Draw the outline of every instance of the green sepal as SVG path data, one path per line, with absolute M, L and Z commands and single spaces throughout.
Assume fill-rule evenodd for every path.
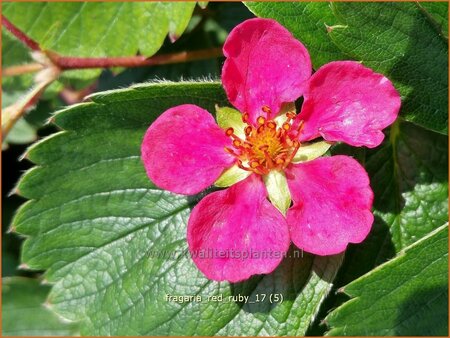
M 236 165 L 234 165 L 224 171 L 214 184 L 215 186 L 220 187 L 228 187 L 248 177 L 251 173 L 250 171 L 247 171 L 240 168 Z
M 244 130 L 246 126 L 242 119 L 242 114 L 238 111 L 232 108 L 228 107 L 220 107 L 216 105 L 216 116 L 217 122 L 220 127 L 225 130 L 231 127 L 234 131 L 235 135 L 241 138 L 245 139 L 245 135 Z
M 292 163 L 299 163 L 313 160 L 325 154 L 331 146 L 333 144 L 326 141 L 320 141 L 315 143 L 307 144 L 302 144 L 293 158 Z
M 269 199 L 274 206 L 284 215 L 285 215 L 291 203 L 291 197 L 286 178 L 284 172 L 275 170 L 271 170 L 268 174 L 263 176 L 263 180 L 266 186 L 267 191 Z

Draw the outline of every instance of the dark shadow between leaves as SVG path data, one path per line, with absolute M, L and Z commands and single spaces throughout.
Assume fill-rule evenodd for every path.
M 249 297 L 247 302 L 241 301 L 237 301 L 243 311 L 251 313 L 268 313 L 278 306 L 285 302 L 294 302 L 315 273 L 322 279 L 328 282 L 332 282 L 332 277 L 326 269 L 326 265 L 331 261 L 336 262 L 335 258 L 331 257 L 320 257 L 307 253 L 301 251 L 292 244 L 289 251 L 276 270 L 270 274 L 255 276 L 246 281 L 238 283 L 232 284 L 232 295 L 236 297 L 244 295 Z
M 401 115 L 408 118 L 408 120 L 431 124 L 437 129 L 442 130 L 448 126 L 448 40 L 441 35 L 435 23 L 431 22 L 432 18 L 423 11 L 417 9 L 418 15 L 411 16 L 411 21 L 402 25 L 402 33 L 408 36 L 408 45 L 402 57 L 398 57 L 387 73 L 390 79 L 404 88 L 399 88 L 404 93 L 409 91 L 408 95 L 403 95 L 402 102 Z M 403 4 L 392 4 L 392 6 L 406 6 Z M 409 6 L 417 6 L 416 4 L 410 3 Z
M 376 215 L 370 234 L 362 243 L 349 245 L 346 251 L 343 263 L 334 281 L 332 290 L 330 291 L 330 295 L 321 306 L 320 311 L 306 333 L 306 336 L 323 336 L 328 328 L 322 321 L 332 310 L 349 300 L 348 296 L 342 292 L 338 292 L 339 288 L 346 285 L 352 281 L 368 272 L 378 265 L 395 256 L 395 249 L 387 223 L 381 218 Z
M 333 148 L 332 153 L 353 156 L 364 165 L 369 175 L 374 195 L 374 210 L 376 214 L 385 214 L 394 222 L 400 222 L 399 216 L 407 207 L 409 211 L 419 202 L 417 200 L 436 192 L 429 190 L 429 192 L 418 191 L 411 201 L 406 201 L 405 197 L 416 191 L 416 186 L 431 186 L 437 183 L 446 183 L 448 174 L 448 141 L 446 137 L 429 131 L 406 122 L 402 122 L 392 131 L 387 130 L 384 143 L 375 149 L 366 149 L 362 157 L 360 150 L 352 151 L 350 147 L 345 145 L 339 145 Z M 395 249 L 390 231 L 390 225 L 380 216 L 376 215 L 371 232 L 368 237 L 360 244 L 350 245 L 347 252 L 343 270 L 349 270 L 348 274 L 339 284 L 344 285 L 395 255 Z M 429 226 L 416 236 L 418 238 L 430 231 Z M 435 220 L 440 225 L 445 220 Z M 427 198 L 423 203 L 430 203 Z M 365 267 L 361 262 L 366 262 Z M 396 135 L 390 135 L 393 131 Z
M 189 205 L 189 209 L 192 211 L 193 208 L 206 196 L 216 191 L 222 190 L 223 189 L 213 186 L 212 186 L 195 195 L 190 195 L 186 196 Z
M 337 276 L 335 283 L 338 287 L 345 285 L 368 272 L 388 259 L 394 257 L 396 253 L 389 229 L 388 224 L 381 218 L 375 215 L 375 220 L 370 233 L 366 239 L 362 243 L 356 244 L 350 244 L 347 249 L 343 265 Z

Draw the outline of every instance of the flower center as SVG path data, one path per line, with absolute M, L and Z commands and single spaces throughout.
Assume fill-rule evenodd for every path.
M 296 116 L 295 112 L 289 112 L 285 114 L 286 120 L 279 127 L 274 120 L 266 120 L 263 116 L 259 116 L 257 120 L 257 128 L 248 122 L 249 115 L 247 113 L 243 115 L 243 121 L 246 125 L 245 130 L 245 139 L 239 138 L 234 132 L 233 128 L 226 129 L 226 135 L 232 139 L 232 147 L 226 147 L 225 150 L 237 158 L 237 163 L 240 168 L 245 170 L 254 172 L 261 175 L 267 175 L 271 169 L 280 170 L 286 168 L 293 158 L 300 147 L 300 143 L 297 139 L 303 125 L 301 122 L 293 131 L 293 122 Z M 263 111 L 270 112 L 269 107 L 263 107 Z

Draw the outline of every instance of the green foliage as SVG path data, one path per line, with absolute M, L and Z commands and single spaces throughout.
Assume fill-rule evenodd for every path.
M 32 141 L 36 140 L 37 136 L 36 131 L 24 118 L 20 118 L 14 126 L 2 145 L 2 148 L 8 148 L 8 143 L 21 144 L 31 143 Z M 22 92 L 16 92 L 13 94 L 6 92 L 2 92 L 2 109 L 12 104 L 17 100 L 26 93 Z
M 75 105 L 56 114 L 54 122 L 65 130 L 33 146 L 26 156 L 39 166 L 27 172 L 18 185 L 18 192 L 31 200 L 21 208 L 13 221 L 13 229 L 28 236 L 23 248 L 22 259 L 30 268 L 46 270 L 45 277 L 49 282 L 55 283 L 49 297 L 51 308 L 64 317 L 82 322 L 81 330 L 82 334 L 109 335 L 211 335 L 215 334 L 232 335 L 303 335 L 329 290 L 341 261 L 341 256 L 317 257 L 310 255 L 287 259 L 273 274 L 255 277 L 245 282 L 236 284 L 218 283 L 205 279 L 195 266 L 187 253 L 186 236 L 186 222 L 192 207 L 200 197 L 190 197 L 175 195 L 157 188 L 148 180 L 140 159 L 140 144 L 145 130 L 154 119 L 166 109 L 177 104 L 192 103 L 213 111 L 216 104 L 224 105 L 227 101 L 219 83 L 161 83 L 135 86 L 128 89 L 91 95 L 92 102 Z M 165 294 L 188 296 L 200 295 L 204 301 L 180 304 L 166 301 Z M 264 292 L 268 298 L 263 302 L 253 304 L 228 301 L 228 296 L 250 296 L 253 300 Z M 282 303 L 270 303 L 270 294 L 282 294 Z M 207 301 L 207 296 L 223 295 L 225 300 L 220 302 Z
M 196 3 L 192 2 L 81 2 L 68 3 L 56 2 L 26 3 L 7 2 L 2 5 L 2 13 L 15 25 L 40 44 L 42 49 L 51 50 L 66 56 L 98 57 L 111 56 L 124 56 L 135 55 L 139 50 L 142 55 L 151 56 L 159 50 L 168 34 L 174 40 L 181 36 L 187 26 Z M 96 77 L 100 71 L 69 72 L 68 74 L 77 77 Z
M 53 313 L 43 306 L 50 287 L 41 285 L 37 280 L 18 277 L 2 278 L 2 336 L 55 336 L 60 335 L 67 336 L 77 334 L 77 324 L 64 322 Z
M 326 317 L 330 335 L 447 335 L 448 261 L 448 141 L 446 136 L 448 117 L 448 4 L 435 2 L 408 3 L 292 2 L 249 2 L 245 5 L 256 15 L 276 19 L 308 47 L 315 69 L 330 61 L 350 59 L 359 61 L 390 78 L 402 96 L 401 118 L 386 130 L 385 142 L 377 149 L 353 148 L 343 144 L 303 143 L 295 160 L 310 160 L 324 154 L 346 154 L 356 158 L 368 171 L 374 193 L 375 222 L 368 238 L 358 245 L 351 245 L 344 255 L 321 257 L 301 253 L 293 247 L 274 273 L 234 284 L 207 280 L 191 261 L 186 244 L 186 224 L 192 208 L 208 192 L 188 197 L 164 192 L 147 179 L 140 157 L 140 145 L 146 129 L 164 110 L 179 104 L 192 103 L 216 113 L 219 125 L 242 132 L 241 114 L 229 106 L 220 82 L 166 82 L 153 79 L 218 78 L 222 59 L 126 70 L 117 75 L 116 70 L 105 72 L 98 79 L 99 91 L 85 102 L 59 110 L 51 120 L 62 130 L 29 147 L 25 157 L 36 165 L 24 174 L 15 191 L 29 200 L 17 211 L 10 229 L 25 237 L 21 260 L 30 275 L 39 274 L 53 287 L 39 285 L 37 280 L 12 278 L 3 280 L 3 335 L 27 334 L 140 335 L 166 335 L 297 336 L 320 333 L 319 323 Z M 70 56 L 125 56 L 140 53 L 151 56 L 163 45 L 162 54 L 222 45 L 230 29 L 253 15 L 240 3 L 211 3 L 190 21 L 195 2 L 101 3 L 20 3 L 4 2 L 2 14 L 46 48 Z M 54 98 L 63 86 L 82 89 L 99 75 L 98 70 L 67 72 L 47 90 L 46 98 L 11 131 L 8 142 L 30 142 L 52 109 L 62 103 Z M 26 48 L 3 29 L 2 67 L 33 62 Z M 2 106 L 12 104 L 32 85 L 32 74 L 2 79 Z M 15 250 L 3 249 L 4 274 L 17 274 Z M 245 176 L 234 168 L 221 177 L 214 188 L 227 186 Z M 277 177 L 271 181 L 271 197 L 285 211 L 289 201 L 280 197 Z M 167 296 L 195 296 L 187 301 L 167 300 Z M 115 90 L 150 78 L 153 82 Z M 174 44 L 168 42 L 167 36 L 180 39 Z M 227 298 L 249 297 L 247 302 Z M 63 318 L 80 324 L 61 323 Z
M 448 39 L 448 3 L 444 2 L 433 2 L 417 2 L 417 5 L 429 19 L 431 24 L 433 24 L 437 30 L 439 34 L 440 34 Z
M 211 43 L 203 30 L 199 30 L 184 39 L 183 32 L 187 27 L 196 3 L 169 3 L 147 3 L 124 4 L 118 11 L 118 16 L 111 27 L 109 13 L 120 5 L 119 3 L 76 4 L 64 3 L 5 3 L 3 14 L 40 43 L 45 48 L 54 49 L 69 56 L 121 56 L 134 55 L 138 51 L 153 54 L 160 48 L 168 32 L 172 38 L 181 36 L 174 51 L 178 51 L 210 47 Z M 207 74 L 215 75 L 219 69 L 216 59 L 171 65 L 166 67 L 154 67 L 129 71 L 111 81 L 107 81 L 102 77 L 99 81 L 99 88 L 111 87 L 115 88 L 156 77 L 177 80 L 181 77 L 201 77 Z M 7 148 L 9 143 L 16 144 L 32 143 L 37 137 L 37 129 L 41 127 L 53 107 L 48 107 L 46 114 L 41 114 L 42 109 L 32 109 L 27 115 L 26 119 L 20 119 L 3 143 L 3 149 Z M 45 91 L 43 98 L 47 100 L 47 106 L 60 106 L 55 96 L 64 88 L 82 89 L 92 83 L 101 71 L 101 69 L 84 71 L 79 70 L 66 72 Z M 30 50 L 4 28 L 2 28 L 2 67 L 7 67 L 35 63 L 30 54 Z M 13 104 L 32 87 L 34 74 L 25 74 L 18 76 L 2 76 L 2 107 Z M 132 26 L 128 22 L 136 22 L 135 18 L 128 18 L 137 11 L 142 27 Z M 102 27 L 109 32 L 105 36 L 97 35 L 97 27 Z M 114 35 L 119 31 L 131 36 L 117 40 L 118 35 Z M 31 16 L 36 15 L 37 20 L 29 20 L 29 16 L 22 16 L 23 11 Z M 127 44 L 132 40 L 136 40 L 134 47 Z M 68 28 L 62 25 L 69 21 Z M 144 33 L 149 36 L 144 38 Z M 135 74 L 139 74 L 137 79 Z
M 175 38 L 179 37 L 184 31 L 187 26 L 195 6 L 195 2 L 171 2 L 129 3 L 124 2 L 112 3 L 95 3 L 85 2 L 68 4 L 59 2 L 51 3 L 23 3 L 5 2 L 3 6 L 3 14 L 14 24 L 32 38 L 38 42 L 43 49 L 50 50 L 66 55 L 91 57 L 110 56 L 121 56 L 134 55 L 138 50 L 144 55 L 152 55 L 160 48 L 167 34 Z
M 344 59 L 352 59 L 358 61 L 385 75 L 391 80 L 402 95 L 402 103 L 401 116 L 408 121 L 442 133 L 448 133 L 448 40 L 445 35 L 448 27 L 448 3 L 406 3 L 390 2 L 378 3 L 338 2 L 334 3 L 262 2 L 247 2 L 247 7 L 259 16 L 274 18 L 291 31 L 309 50 L 315 69 L 327 62 Z
M 365 155 L 364 164 L 370 176 L 371 184 L 375 194 L 374 203 L 375 224 L 369 237 L 362 243 L 351 248 L 348 252 L 346 258 L 346 263 L 341 271 L 341 283 L 346 283 L 363 274 L 392 257 L 407 246 L 413 243 L 443 224 L 448 220 L 448 142 L 446 137 L 420 128 L 409 123 L 397 123 L 392 128 L 390 135 L 379 149 L 367 151 Z M 334 152 L 340 152 L 336 148 Z
M 448 225 L 444 225 L 404 250 L 397 258 L 383 265 L 344 287 L 342 291 L 353 298 L 327 316 L 326 321 L 332 328 L 327 335 L 365 336 L 369 335 L 382 336 L 446 336 L 448 332 Z
M 335 14 L 339 19 L 342 26 L 334 28 L 330 33 L 330 37 L 337 46 L 354 59 L 362 61 L 364 64 L 385 75 L 392 80 L 402 96 L 402 115 L 405 119 L 439 132 L 448 133 L 448 41 L 439 35 L 429 17 L 414 3 L 404 3 L 388 2 L 386 3 L 368 3 L 363 6 L 356 3 L 333 3 L 333 9 Z
M 25 119 L 21 118 L 15 123 L 14 127 L 8 135 L 5 141 L 6 143 L 23 144 L 31 143 L 37 139 L 36 131 Z

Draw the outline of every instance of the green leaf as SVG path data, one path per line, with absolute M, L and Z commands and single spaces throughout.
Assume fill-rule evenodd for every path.
M 394 84 L 402 96 L 401 116 L 407 120 L 441 133 L 447 133 L 448 129 L 448 41 L 437 32 L 434 24 L 426 14 L 414 3 L 385 2 L 381 3 L 358 3 L 340 2 L 331 4 L 335 15 L 339 18 L 341 26 L 336 26 L 330 31 L 329 35 L 339 48 L 356 60 L 387 76 Z
M 218 58 L 201 60 L 196 61 L 146 67 L 129 68 L 117 74 L 110 71 L 104 71 L 100 77 L 97 90 L 101 91 L 127 87 L 133 84 L 151 81 L 158 79 L 163 79 L 173 81 L 183 81 L 183 79 L 195 79 L 216 78 L 220 77 L 221 63 Z M 187 29 L 188 32 L 180 37 L 175 44 L 166 44 L 160 49 L 159 53 L 166 54 L 211 47 L 217 47 L 212 38 L 199 23 L 195 23 L 196 19 L 201 20 L 201 16 L 195 16 L 191 21 Z M 195 28 L 189 29 L 192 24 Z
M 272 204 L 284 215 L 286 215 L 287 210 L 290 206 L 291 202 L 291 197 L 285 173 L 277 170 L 271 170 L 268 174 L 263 176 L 263 180 L 267 189 L 268 197 Z
M 9 133 L 6 138 L 2 143 L 2 149 L 6 149 L 8 146 L 8 144 L 25 144 L 33 142 L 37 139 L 37 133 L 35 129 L 32 125 L 27 122 L 23 117 L 16 122 L 14 126 Z M 11 105 L 27 93 L 18 91 L 11 93 L 6 91 L 2 91 L 2 109 L 7 106 Z
M 162 45 L 168 33 L 172 40 L 176 40 L 186 29 L 196 3 L 190 2 L 82 2 L 75 3 L 57 2 L 27 3 L 7 2 L 2 5 L 2 14 L 15 25 L 40 44 L 43 49 L 51 50 L 66 56 L 98 57 L 113 56 L 126 56 L 135 55 L 139 50 L 142 55 L 150 56 L 156 53 Z M 66 73 L 65 76 L 84 77 L 94 77 L 99 74 L 99 70 Z
M 267 18 L 271 18 L 276 20 L 285 27 L 298 39 L 306 46 L 311 56 L 313 67 L 316 69 L 326 63 L 337 60 L 348 59 L 343 52 L 336 47 L 327 35 L 327 26 L 332 26 L 337 24 L 337 20 L 334 16 L 328 2 L 246 2 L 245 4 L 256 16 Z
M 346 262 L 341 271 L 341 283 L 347 283 L 390 258 L 400 251 L 428 234 L 448 220 L 448 140 L 445 136 L 425 130 L 410 123 L 405 122 L 401 123 L 397 122 L 393 126 L 389 136 L 380 148 L 366 151 L 365 162 L 365 167 L 369 174 L 374 194 L 374 209 L 375 221 L 370 236 L 362 243 L 348 250 L 346 256 Z
M 393 260 L 380 266 L 366 275 L 344 287 L 342 291 L 351 296 L 352 299 L 333 311 L 327 316 L 326 321 L 332 328 L 327 335 L 352 336 L 446 336 L 448 332 L 448 225 L 445 225 L 404 250 Z
M 341 261 L 342 256 L 316 257 L 309 255 L 286 258 L 274 273 L 264 276 L 256 276 L 245 282 L 236 284 L 206 280 L 193 263 L 187 252 L 186 235 L 186 224 L 191 209 L 200 197 L 175 195 L 157 188 L 148 180 L 140 158 L 140 145 L 144 134 L 149 125 L 157 116 L 170 107 L 185 103 L 196 104 L 212 112 L 216 105 L 227 105 L 226 97 L 219 83 L 192 83 L 165 83 L 138 85 L 127 89 L 94 94 L 89 98 L 93 101 L 70 107 L 56 114 L 53 120 L 64 130 L 31 147 L 26 157 L 38 165 L 25 174 L 18 186 L 18 192 L 32 200 L 23 205 L 13 221 L 12 229 L 27 236 L 22 253 L 22 261 L 31 268 L 46 270 L 45 278 L 54 285 L 48 299 L 51 308 L 66 319 L 81 321 L 81 334 L 96 335 L 206 335 L 222 334 L 245 335 L 303 335 L 328 292 Z M 166 301 L 166 294 L 181 296 L 202 296 L 202 302 L 192 301 L 181 304 Z M 265 301 L 251 304 L 227 300 L 229 296 L 250 296 L 253 301 L 264 292 L 268 297 Z M 283 302 L 270 302 L 270 295 L 282 296 Z M 224 301 L 208 301 L 208 296 L 224 296 Z M 292 257 L 300 252 L 291 250 Z
M 425 15 L 429 17 L 430 21 L 435 27 L 439 34 L 443 36 L 448 38 L 448 2 L 416 2 L 417 6 L 423 11 Z
M 34 127 L 30 124 L 23 118 L 22 118 L 17 121 L 5 140 L 6 143 L 21 144 L 25 144 L 33 142 L 37 139 L 37 133 Z
M 392 80 L 402 96 L 402 116 L 407 120 L 442 133 L 447 133 L 448 122 L 448 64 L 448 42 L 443 32 L 447 31 L 448 23 L 447 19 L 448 3 L 398 3 L 394 2 L 376 3 L 340 2 L 331 4 L 324 2 L 249 2 L 245 5 L 256 15 L 275 19 L 287 28 L 308 48 L 315 69 L 328 62 L 345 59 L 354 59 L 382 73 Z
M 19 253 L 22 242 L 22 238 L 12 233 L 7 232 L 8 228 L 11 223 L 13 216 L 17 209 L 23 201 L 18 197 L 13 195 L 3 199 L 1 220 L 3 225 L 2 230 L 2 236 L 1 243 L 2 247 L 1 264 L 2 269 L 1 271 L 2 277 L 16 276 L 20 275 L 28 273 L 22 270 L 18 271 L 18 267 L 20 263 Z M 4 182 L 3 187 L 4 191 L 11 191 L 11 186 L 7 186 L 9 182 Z M 8 156 L 4 154 L 3 161 L 8 161 Z
M 25 116 L 17 121 L 7 136 L 2 145 L 5 150 L 8 146 L 8 144 L 25 144 L 30 143 L 36 140 L 38 136 L 37 134 L 37 130 L 44 125 L 46 120 L 50 117 L 50 112 L 54 110 L 54 106 L 59 105 L 56 98 L 53 100 L 42 100 L 37 103 L 36 107 L 32 108 Z M 25 91 L 15 91 L 11 92 L 3 90 L 2 93 L 2 109 L 15 103 L 28 93 Z
M 11 278 L 2 278 L 2 336 L 69 336 L 74 335 L 78 332 L 76 324 L 64 322 L 53 313 L 43 306 L 50 287 L 41 285 L 37 280 L 18 277 Z

